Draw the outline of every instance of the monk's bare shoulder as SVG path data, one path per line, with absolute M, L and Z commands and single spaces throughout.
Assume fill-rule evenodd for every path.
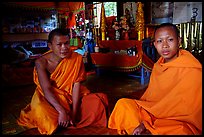
M 42 56 L 35 60 L 35 67 L 38 69 L 42 69 L 46 68 L 48 63 L 46 62 L 48 62 L 47 59 L 46 55 Z

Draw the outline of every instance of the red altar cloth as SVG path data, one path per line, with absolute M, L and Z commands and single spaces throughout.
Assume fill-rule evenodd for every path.
M 96 67 L 99 67 L 113 69 L 117 70 L 121 69 L 123 71 L 128 70 L 126 71 L 130 71 L 138 67 L 139 64 L 141 64 L 141 57 L 135 56 L 119 55 L 120 54 L 110 53 L 91 53 L 92 61 L 92 63 L 96 65 Z
M 142 66 L 147 69 L 150 70 L 152 69 L 154 63 L 149 57 L 144 54 L 143 55 L 142 47 L 142 43 L 141 41 L 133 40 L 111 40 L 107 41 L 100 41 L 100 43 L 99 47 L 102 48 L 109 48 L 112 50 L 125 50 L 131 47 L 136 46 L 138 52 L 137 52 L 136 56 L 132 56 L 117 54 L 111 52 L 107 53 L 91 53 L 92 62 L 95 66 L 100 68 L 109 69 L 117 71 L 122 71 L 127 72 L 134 71 Z
M 137 48 L 139 50 L 138 48 L 142 48 L 142 41 L 132 40 L 105 40 L 103 41 L 99 41 L 99 47 L 102 48 L 110 48 L 112 50 L 124 50 L 134 46 L 137 46 Z

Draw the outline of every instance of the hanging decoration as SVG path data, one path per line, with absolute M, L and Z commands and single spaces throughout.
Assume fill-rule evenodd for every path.
M 17 12 L 24 11 L 23 14 L 24 15 L 28 15 L 32 16 L 32 14 L 38 14 L 40 13 L 42 17 L 43 14 L 48 15 L 56 14 L 57 11 L 59 13 L 57 14 L 63 15 L 67 12 L 72 12 L 76 15 L 78 13 L 83 10 L 85 10 L 85 3 L 83 2 L 4 2 L 3 5 L 12 7 L 19 10 L 19 9 L 21 10 Z M 34 12 L 31 12 L 32 11 Z

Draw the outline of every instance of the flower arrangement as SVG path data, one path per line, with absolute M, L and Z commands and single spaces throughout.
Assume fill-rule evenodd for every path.
M 114 30 L 115 28 L 115 39 L 118 40 L 120 39 L 120 31 L 119 33 L 120 28 L 119 23 L 116 21 L 114 21 L 114 23 L 112 27 Z
M 114 23 L 112 27 L 113 29 L 118 30 L 120 29 L 119 23 L 116 21 L 114 21 Z
M 123 33 L 124 32 L 127 32 L 129 29 L 130 28 L 128 24 L 127 23 L 127 18 L 124 16 L 123 16 L 119 19 L 121 19 L 119 23 L 116 21 L 114 21 L 112 28 L 115 28 L 113 29 L 117 30 L 121 29 Z
M 120 24 L 122 31 L 123 32 L 128 32 L 129 28 L 130 28 L 128 24 L 127 23 L 127 18 L 124 16 L 123 16 L 119 19 L 121 19 Z
M 127 33 L 128 33 L 128 32 L 130 28 L 128 24 L 127 23 L 127 18 L 124 16 L 123 15 L 120 19 L 120 22 L 114 21 L 112 28 L 115 29 L 116 33 L 116 40 L 119 40 L 121 35 L 123 37 L 124 37 L 124 33 Z M 129 34 L 125 34 L 127 35 Z

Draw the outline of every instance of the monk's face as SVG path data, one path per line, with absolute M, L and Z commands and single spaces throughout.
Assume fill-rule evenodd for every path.
M 180 42 L 181 41 L 179 37 L 177 36 L 175 30 L 171 27 L 167 26 L 165 27 L 159 28 L 155 33 L 155 43 L 154 41 L 155 48 L 156 48 L 159 55 L 164 58 L 164 62 L 168 62 L 176 58 L 177 58 Z
M 54 37 L 51 43 L 50 42 L 50 46 L 49 46 L 51 50 L 52 50 L 56 57 L 57 56 L 59 58 L 64 58 L 69 56 L 71 52 L 69 51 L 71 51 L 70 46 L 70 42 L 68 37 L 66 36 L 62 36 L 64 35 L 58 36 L 57 35 L 55 36 Z

